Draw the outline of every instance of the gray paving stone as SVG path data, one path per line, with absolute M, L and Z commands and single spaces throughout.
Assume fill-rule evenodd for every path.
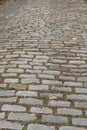
M 40 108 L 38 107 L 31 107 L 30 112 L 37 113 L 38 113 L 51 114 L 52 113 L 52 109 L 45 107 Z
M 21 113 L 15 113 L 11 112 L 8 116 L 8 120 L 12 120 L 21 121 L 29 121 L 30 122 L 36 120 L 37 118 L 35 114 Z
M 31 69 L 27 69 L 26 72 L 38 74 L 39 73 L 41 73 L 41 70 L 37 70 L 33 69 L 29 70 Z
M 38 74 L 38 77 L 44 79 L 54 79 L 54 75 L 41 74 Z
M 4 119 L 5 117 L 5 112 L 0 112 L 0 119 Z
M 78 108 L 87 108 L 87 102 L 75 102 L 75 107 Z
M 69 99 L 72 100 L 70 99 L 77 100 L 87 100 L 87 95 L 83 94 L 70 94 L 72 95 L 67 95 L 67 99 Z
M 37 92 L 31 91 L 17 91 L 16 96 L 20 96 L 29 97 L 37 97 Z
M 6 104 L 2 105 L 2 106 L 1 110 L 4 111 L 16 111 L 14 112 L 19 111 L 23 111 L 21 112 L 26 111 L 26 108 L 22 106 L 18 105 L 11 105 Z
M 70 107 L 70 102 L 66 101 L 57 101 L 51 100 L 53 101 L 49 101 L 48 106 L 55 107 Z
M 80 127 L 82 128 L 70 126 L 62 126 L 58 128 L 60 129 L 58 130 L 85 130 L 87 129 Z
M 69 61 L 70 64 L 77 64 L 78 65 L 85 64 L 87 62 L 78 60 L 72 60 L 74 61 Z
M 64 82 L 64 86 L 70 87 L 68 86 L 73 87 L 82 87 L 82 83 L 80 82 Z
M 41 101 L 43 100 L 31 98 L 21 98 L 19 102 L 21 104 L 36 105 L 42 105 L 43 102 Z
M 11 64 L 27 64 L 27 61 L 11 61 Z
M 51 90 L 54 90 L 60 92 L 71 92 L 73 90 L 71 88 L 67 87 L 57 87 L 53 86 L 52 85 Z
M 20 74 L 20 76 L 18 77 L 23 78 L 35 78 L 37 76 L 34 74 Z
M 66 124 L 68 120 L 67 121 L 67 117 L 58 116 L 48 115 L 42 115 L 42 120 L 41 121 L 45 123 L 48 122 L 49 123 L 53 123 L 62 124 Z
M 49 87 L 47 86 L 49 85 L 29 85 L 29 89 L 28 87 L 29 90 L 34 90 L 43 91 L 47 91 Z
M 87 89 L 85 88 L 77 88 L 75 89 L 76 93 L 81 93 L 86 94 L 87 93 Z
M 87 77 L 81 77 L 77 78 L 77 81 L 83 82 L 87 82 Z
M 44 70 L 43 73 L 46 74 L 56 75 L 60 75 L 60 71 L 52 70 Z
M 35 78 L 23 78 L 22 80 L 21 78 L 21 83 L 25 84 L 34 83 L 40 83 L 39 79 Z
M 0 97 L 9 96 L 14 96 L 15 95 L 15 91 L 13 90 L 0 90 Z
M 68 108 L 58 108 L 57 110 L 57 114 L 66 115 L 71 115 L 75 116 L 82 115 L 82 111 L 80 110 Z
M 13 130 L 11 129 L 16 130 L 22 130 L 23 127 L 24 126 L 19 123 L 14 123 L 7 121 L 2 121 L 4 120 L 0 121 L 0 128 L 2 129 L 6 129 Z
M 16 69 L 12 68 L 11 69 L 7 69 L 7 72 L 14 73 L 23 73 L 25 71 L 23 69 L 19 69 L 15 68 Z
M 52 85 L 59 84 L 57 85 L 62 85 L 62 82 L 61 81 L 53 80 L 42 80 L 42 83 L 45 84 L 50 85 L 48 84 Z
M 18 83 L 19 81 L 19 79 L 15 78 L 7 78 L 3 81 L 6 83 Z
M 0 83 L 0 88 L 6 88 L 7 86 L 7 84 L 3 83 L 1 85 Z
M 75 81 L 75 77 L 69 76 L 59 76 L 59 79 L 65 81 Z
M 73 117 L 72 122 L 73 125 L 86 126 L 87 128 L 87 118 L 74 118 Z
M 40 93 L 40 96 L 43 97 L 48 98 L 54 96 L 56 96 L 58 98 L 62 98 L 63 96 L 63 94 L 57 93 L 59 94 L 53 93 Z
M 0 98 L 0 102 L 1 102 L 4 103 L 2 102 L 12 103 L 16 103 L 17 99 L 17 97 L 8 97 L 4 98 Z
M 34 129 L 41 130 L 55 130 L 55 127 L 53 126 L 49 126 L 38 124 L 30 124 L 29 123 L 28 128 L 27 130 L 36 130 Z

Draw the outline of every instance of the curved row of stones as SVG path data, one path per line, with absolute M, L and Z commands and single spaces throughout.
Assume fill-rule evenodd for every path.
M 0 130 L 63 130 L 87 130 L 87 44 L 87 32 L 87 28 L 86 23 L 87 19 L 86 8 L 87 3 L 83 0 L 56 0 L 31 0 L 33 1 L 27 0 L 19 0 L 11 1 L 0 4 Z

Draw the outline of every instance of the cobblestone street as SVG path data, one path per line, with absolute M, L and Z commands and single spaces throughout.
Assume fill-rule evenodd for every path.
M 0 2 L 0 130 L 87 130 L 87 1 L 85 0 L 10 0 L 8 1 Z

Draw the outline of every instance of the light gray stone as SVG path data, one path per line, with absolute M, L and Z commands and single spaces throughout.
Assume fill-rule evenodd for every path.
M 53 101 L 49 101 L 48 105 L 52 107 L 70 107 L 70 102 L 66 101 L 57 101 L 51 100 Z
M 8 116 L 8 120 L 12 120 L 21 121 L 30 121 L 28 122 L 36 120 L 37 118 L 35 114 L 21 113 L 15 113 L 11 112 Z
M 72 95 L 67 95 L 67 99 L 80 100 L 87 100 L 87 95 L 81 94 L 70 94 Z
M 29 90 L 34 90 L 43 91 L 47 91 L 48 89 L 48 85 L 29 85 Z
M 15 91 L 13 90 L 0 90 L 0 95 L 1 97 L 8 96 L 14 96 L 15 95 Z
M 40 108 L 38 107 L 31 107 L 30 112 L 37 113 L 38 113 L 51 114 L 52 113 L 52 109 L 45 107 Z
M 31 91 L 19 91 L 15 94 L 18 96 L 31 97 L 37 97 L 37 92 Z
M 74 118 L 73 117 L 72 122 L 73 125 L 86 126 L 87 128 L 87 118 Z
M 55 127 L 53 126 L 49 126 L 38 124 L 29 124 L 27 130 L 36 130 L 34 129 L 39 130 L 55 130 Z
M 19 79 L 15 78 L 7 78 L 3 81 L 6 83 L 18 83 L 19 81 Z
M 0 112 L 0 119 L 4 119 L 5 117 L 5 112 Z
M 18 105 L 12 105 L 4 104 L 1 109 L 3 111 L 16 111 L 14 112 L 19 111 L 26 111 L 26 108 L 22 106 Z
M 14 123 L 7 121 L 2 121 L 4 120 L 0 121 L 0 128 L 3 129 L 7 129 L 11 130 L 9 129 L 18 130 L 22 130 L 23 127 L 24 126 L 19 123 Z
M 68 86 L 73 87 L 82 87 L 82 83 L 80 82 L 64 82 L 64 86 L 70 87 Z
M 58 108 L 57 110 L 57 114 L 66 115 L 74 115 L 72 116 L 82 115 L 82 111 L 80 110 L 75 109 L 63 108 Z
M 87 129 L 80 127 L 82 128 L 70 126 L 62 126 L 58 128 L 60 129 L 58 130 L 85 130 Z
M 3 102 L 11 103 L 15 103 L 17 101 L 17 97 L 8 97 L 4 98 L 0 98 L 0 102 L 4 103 Z
M 67 121 L 67 117 L 58 116 L 48 115 L 42 115 L 42 120 L 41 121 L 45 123 L 47 122 L 52 123 L 62 124 L 66 124 L 68 120 Z
M 31 98 L 21 98 L 19 102 L 21 104 L 36 105 L 42 105 L 43 102 L 41 101 L 43 100 Z

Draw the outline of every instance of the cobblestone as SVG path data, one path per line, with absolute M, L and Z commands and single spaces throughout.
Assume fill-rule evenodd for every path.
M 0 130 L 87 130 L 87 40 L 86 36 L 87 32 L 87 4 L 86 0 L 23 0 L 0 0 Z
M 10 105 L 6 104 L 2 106 L 1 110 L 4 111 L 26 111 L 26 108 L 22 106 L 16 105 Z
M 57 123 L 58 124 L 66 124 L 67 122 L 67 118 L 65 117 L 55 116 L 49 115 L 45 116 L 47 115 L 42 115 L 42 122 Z
M 37 124 L 30 124 L 29 123 L 28 128 L 27 130 L 36 130 L 34 129 L 43 130 L 55 130 L 55 127 L 53 126 L 49 126 Z
M 73 109 L 63 108 L 59 108 L 61 109 L 57 109 L 57 113 L 63 115 L 71 115 L 75 116 L 82 115 L 82 111 L 80 110 Z
M 82 126 L 87 126 L 87 119 L 85 118 L 73 118 L 72 120 L 72 124 Z

